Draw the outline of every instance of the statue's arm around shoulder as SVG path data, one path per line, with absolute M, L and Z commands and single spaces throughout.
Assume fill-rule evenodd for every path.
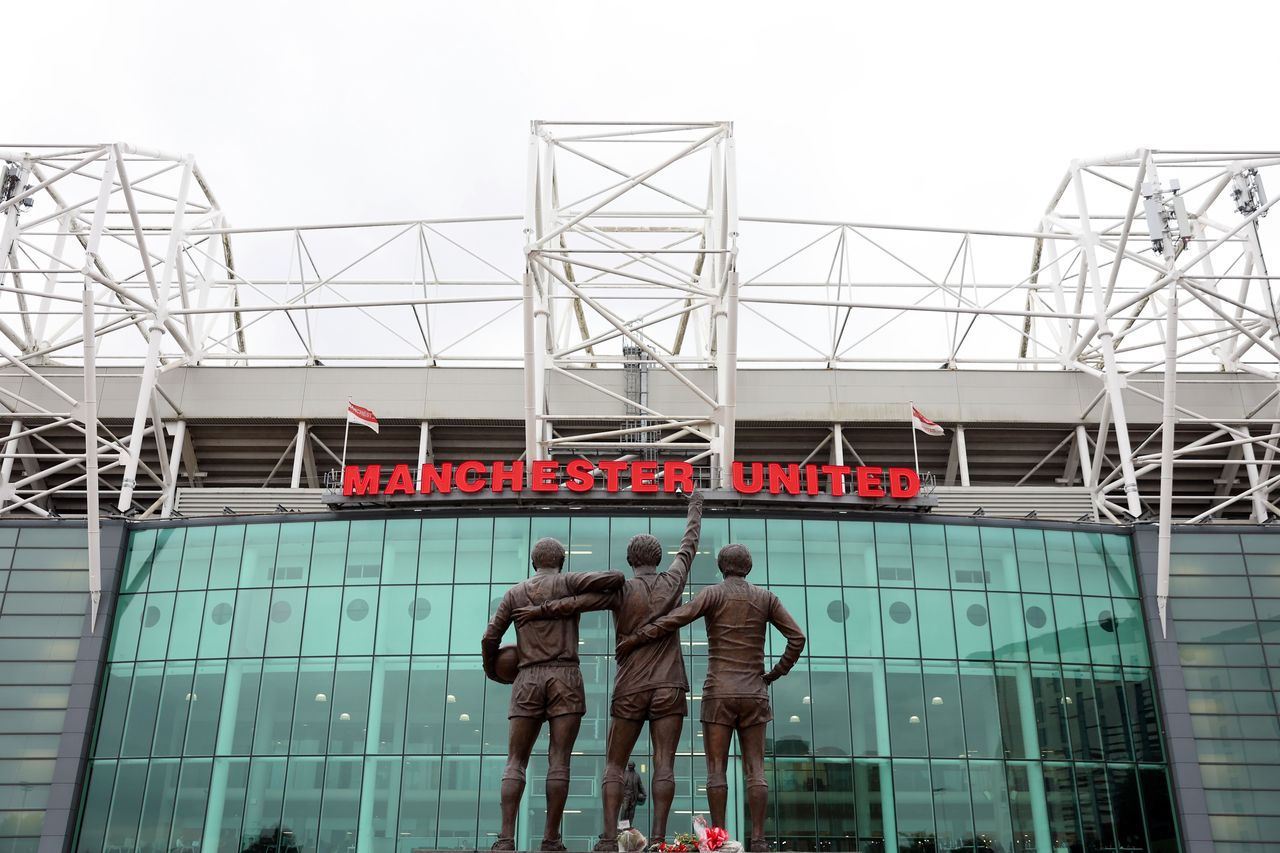
M 613 610 L 618 606 L 620 591 L 581 594 L 562 597 L 538 604 L 516 609 L 513 615 L 517 625 L 523 625 L 530 621 L 565 618 L 583 612 L 601 610 Z

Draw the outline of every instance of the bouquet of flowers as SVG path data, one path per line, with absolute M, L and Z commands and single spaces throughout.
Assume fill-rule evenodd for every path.
M 702 816 L 695 816 L 694 821 L 694 826 L 696 837 L 697 850 L 707 853 L 714 851 L 721 853 L 742 853 L 742 844 L 730 840 L 727 832 L 724 828 L 710 826 Z
M 632 827 L 628 827 L 620 831 L 616 839 L 620 853 L 637 853 L 644 850 L 647 844 L 647 839 L 639 830 Z

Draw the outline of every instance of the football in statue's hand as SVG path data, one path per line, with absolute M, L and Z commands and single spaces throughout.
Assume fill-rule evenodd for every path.
M 510 684 L 514 682 L 518 669 L 518 652 L 515 644 L 504 644 L 499 649 L 494 666 L 495 680 L 501 683 Z

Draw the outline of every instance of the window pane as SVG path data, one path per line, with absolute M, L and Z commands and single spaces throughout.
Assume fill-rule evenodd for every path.
M 928 732 L 929 754 L 936 757 L 961 758 L 967 755 L 958 677 L 955 665 L 928 663 L 923 669 L 924 706 Z
M 489 518 L 462 518 L 457 521 L 457 534 L 456 575 L 458 579 L 468 582 L 488 582 L 491 574 L 491 560 L 493 520 Z M 592 519 L 598 523 L 603 522 L 607 534 L 607 519 Z
M 255 755 L 286 755 L 289 750 L 292 717 L 298 674 L 298 661 L 294 659 L 271 659 L 264 661 L 254 728 L 253 751 Z
M 899 838 L 905 837 L 914 841 L 917 849 L 936 850 L 933 808 L 933 790 L 928 761 L 893 760 L 892 764 L 897 830 Z
M 881 586 L 910 586 L 914 580 L 913 563 L 910 544 L 910 525 L 895 523 L 875 522 L 877 564 L 879 581 Z
M 959 677 L 964 726 L 968 758 L 1004 758 L 1000 726 L 1001 722 L 994 668 L 990 665 L 961 663 L 959 670 Z
M 182 528 L 170 528 L 157 531 L 156 546 L 151 568 L 150 591 L 176 590 L 186 531 Z
M 168 640 L 167 655 L 169 659 L 189 659 L 197 657 L 201 620 L 204 610 L 205 591 L 201 591 L 177 592 L 175 599 L 171 630 Z
M 994 655 L 997 660 L 1023 661 L 1028 659 L 1026 639 L 1026 621 L 1022 606 L 1022 598 L 1018 593 L 988 592 L 987 597 Z
M 980 527 L 983 562 L 988 589 L 1014 591 L 1018 591 L 1018 572 L 1013 528 Z
M 311 559 L 309 581 L 313 586 L 342 584 L 344 579 L 350 522 L 320 522 L 315 525 Z
M 859 522 L 839 521 L 842 581 L 845 586 L 877 586 L 877 570 L 875 559 L 874 526 L 869 522 Z
M 350 584 L 377 584 L 381 575 L 381 568 L 385 522 L 378 520 L 361 520 L 351 522 L 348 545 L 345 573 L 345 583 Z
M 975 527 L 947 526 L 946 531 L 947 551 L 950 562 L 951 576 L 954 586 L 960 589 L 984 588 L 986 582 L 981 550 L 979 529 Z
M 241 560 L 239 587 L 253 587 L 270 586 L 273 579 L 280 524 L 255 524 L 246 526 L 243 553 Z
M 1106 564 L 1101 535 L 1096 533 L 1075 532 L 1074 536 L 1075 548 L 1082 592 L 1086 595 L 1106 596 L 1110 594 Z
M 920 665 L 896 662 L 886 665 L 887 701 L 892 754 L 896 756 L 928 756 L 928 751 L 922 682 Z
M 187 727 L 184 751 L 185 755 L 196 755 L 209 756 L 214 754 L 220 714 L 225 693 L 227 665 L 225 661 L 200 661 L 196 664 L 187 719 Z
M 901 590 L 881 589 L 880 594 L 882 621 L 886 656 L 892 657 L 919 658 L 920 654 L 915 596 L 912 590 Z
M 269 849 L 281 840 L 281 817 L 287 770 L 287 761 L 283 758 L 254 758 L 250 764 L 247 794 L 242 833 L 247 840 L 260 842 L 262 849 Z
M 806 652 L 812 657 L 823 656 L 844 657 L 846 652 L 845 629 L 852 612 L 843 598 L 839 588 L 814 587 L 806 590 L 809 619 L 804 625 L 807 636 Z
M 421 522 L 417 519 L 396 519 L 387 522 L 383 552 L 381 577 L 384 583 L 397 584 L 414 584 L 417 578 Z
M 330 658 L 303 659 L 299 662 L 296 695 L 291 705 L 293 719 L 290 750 L 290 754 L 325 754 L 328 750 L 330 708 L 332 703 L 335 661 Z
M 375 588 L 355 586 L 346 588 L 344 592 L 338 640 L 338 653 L 344 655 L 372 654 L 373 650 L 377 616 L 379 590 Z
M 382 586 L 379 592 L 379 603 L 375 653 L 380 654 L 408 654 L 411 649 L 415 609 L 415 586 Z
M 961 660 L 989 660 L 993 658 L 989 611 L 987 610 L 985 593 L 956 591 L 953 595 L 958 654 Z
M 1020 587 L 1025 592 L 1050 592 L 1048 572 L 1048 565 L 1043 532 L 1038 530 L 1024 529 L 1019 528 L 1014 531 L 1015 543 L 1018 565 Z
M 272 591 L 272 601 L 270 606 L 265 653 L 270 656 L 298 655 L 301 645 L 306 597 L 306 590 L 301 588 L 278 588 Z
M 335 655 L 337 646 L 340 616 L 343 610 L 343 589 L 339 587 L 311 587 L 307 593 L 302 650 L 303 656 L 324 655 Z
M 313 543 L 314 525 L 310 523 L 289 523 L 281 526 L 274 576 L 275 586 L 305 586 L 308 579 Z
M 324 788 L 325 762 L 322 757 L 291 758 L 288 763 L 281 823 L 282 832 L 292 833 L 288 840 L 300 850 L 318 850 L 318 828 L 320 815 L 321 797 Z M 280 850 L 288 850 L 287 844 Z
M 952 585 L 947 554 L 948 548 L 946 527 L 937 525 L 911 524 L 911 548 L 917 586 L 921 588 L 948 589 Z
M 841 583 L 838 533 L 836 521 L 804 520 L 803 525 L 803 552 L 804 582 L 809 585 L 828 585 L 837 586 Z
M 1079 578 L 1072 533 L 1063 531 L 1044 531 L 1050 583 L 1053 592 L 1059 593 L 1080 594 Z
M 369 708 L 372 662 L 370 658 L 339 658 L 335 669 L 333 692 L 330 698 L 329 754 L 361 754 L 366 752 L 367 732 L 369 724 Z
M 530 562 L 529 519 L 523 517 L 497 518 L 494 523 L 492 580 L 496 583 L 514 583 L 522 580 L 529 576 L 531 569 Z M 620 568 L 625 566 L 625 560 L 615 564 Z
M 916 594 L 921 630 L 921 655 L 925 658 L 938 658 L 954 660 L 956 656 L 955 626 L 953 622 L 951 593 L 945 590 L 927 590 L 921 589 Z
M 454 552 L 456 540 L 456 519 L 427 519 L 422 522 L 419 556 L 418 582 L 452 583 L 454 576 Z

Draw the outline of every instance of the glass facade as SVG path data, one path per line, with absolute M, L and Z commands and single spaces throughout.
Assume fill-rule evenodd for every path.
M 488 848 L 496 830 L 510 688 L 484 680 L 478 655 L 480 633 L 505 588 L 527 576 L 530 541 L 551 535 L 568 544 L 570 572 L 625 567 L 625 543 L 634 533 L 651 532 L 674 550 L 684 524 L 680 516 L 489 515 L 466 515 L 135 528 L 129 543 L 75 850 L 273 849 L 391 851 Z M 708 517 L 688 593 L 718 580 L 712 555 L 731 540 L 748 545 L 756 558 L 751 580 L 776 592 L 810 637 L 800 664 L 774 687 L 768 747 L 771 801 L 768 833 L 778 850 L 1176 850 L 1178 845 L 1141 609 L 1128 536 L 1039 527 L 742 515 Z M 574 755 L 564 835 L 570 849 L 589 849 L 598 830 L 598 795 L 613 669 L 613 636 L 607 613 L 582 617 L 581 648 L 588 709 Z M 694 694 L 679 756 L 673 829 L 706 808 L 696 701 L 705 671 L 706 636 L 696 622 L 683 633 Z M 541 825 L 546 731 L 530 770 L 518 844 L 536 847 Z M 741 781 L 731 766 L 730 833 L 743 836 Z M 648 781 L 647 735 L 634 758 Z
M 69 525 L 38 524 L 31 526 L 0 526 L 0 769 L 0 852 L 36 851 L 41 835 L 68 705 L 68 699 L 86 611 L 86 532 Z
M 1169 612 L 1176 636 L 1213 838 L 1219 853 L 1274 850 L 1280 838 L 1280 638 L 1280 536 L 1270 533 L 1205 532 L 1176 534 L 1173 539 Z

